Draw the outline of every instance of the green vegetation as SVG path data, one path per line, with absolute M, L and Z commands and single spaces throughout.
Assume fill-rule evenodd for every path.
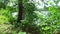
M 60 34 L 60 1 L 58 0 L 48 0 L 44 1 L 38 0 L 0 0 L 0 34 Z

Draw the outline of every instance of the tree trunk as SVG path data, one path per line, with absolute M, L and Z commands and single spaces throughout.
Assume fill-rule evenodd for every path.
M 23 10 L 23 0 L 18 0 L 18 14 L 17 23 L 15 24 L 18 24 L 14 27 L 20 27 L 21 22 L 22 18 Z M 17 31 L 17 32 L 18 33 L 20 30 Z
M 24 0 L 18 0 L 18 6 L 19 10 L 18 15 L 17 22 L 21 22 L 22 18 L 23 10 L 23 2 L 22 1 Z
M 20 24 L 23 17 L 22 18 L 23 14 L 23 0 L 18 0 L 18 7 L 19 9 L 17 21 L 19 25 Z M 28 30 L 27 29 L 26 34 L 28 34 Z

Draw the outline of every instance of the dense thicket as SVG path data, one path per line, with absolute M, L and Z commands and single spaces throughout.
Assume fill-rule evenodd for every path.
M 47 0 L 46 1 L 44 0 L 45 1 L 37 0 L 0 0 L 0 34 L 60 34 L 60 4 L 59 6 L 60 1 L 58 0 L 49 0 L 51 1 Z

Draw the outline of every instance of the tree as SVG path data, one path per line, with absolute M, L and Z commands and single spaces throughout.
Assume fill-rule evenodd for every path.
M 19 7 L 18 17 L 17 22 L 20 22 L 21 23 L 23 12 L 23 0 L 18 0 L 18 9 Z

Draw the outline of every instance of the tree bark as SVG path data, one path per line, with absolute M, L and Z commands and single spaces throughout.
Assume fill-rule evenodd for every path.
M 18 0 L 18 9 L 19 7 L 18 15 L 17 22 L 20 24 L 23 17 L 22 18 L 23 14 L 23 0 Z M 28 30 L 27 29 L 26 34 L 28 34 Z
M 23 0 L 18 0 L 18 9 L 19 7 L 18 15 L 17 22 L 21 22 L 22 18 L 23 10 Z
M 21 22 L 22 18 L 23 10 L 23 0 L 18 0 L 18 12 L 17 23 L 15 24 L 18 24 L 14 27 L 20 27 Z M 20 30 L 18 30 L 17 32 L 18 34 Z

